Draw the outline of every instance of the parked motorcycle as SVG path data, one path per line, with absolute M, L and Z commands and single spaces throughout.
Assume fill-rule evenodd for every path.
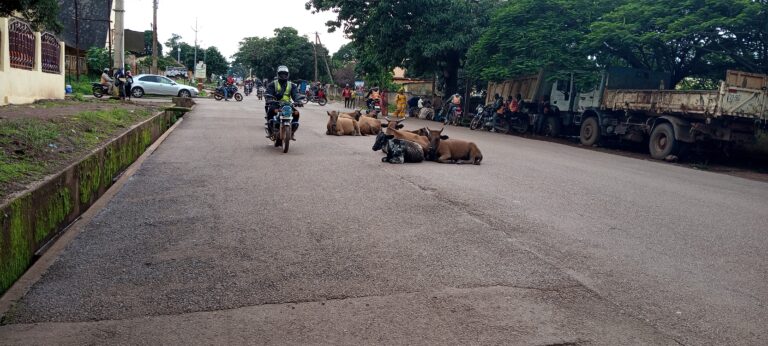
M 292 139 L 293 133 L 294 118 L 293 116 L 297 103 L 293 103 L 281 101 L 267 101 L 267 106 L 278 110 L 277 114 L 273 116 L 265 127 L 265 131 L 269 139 L 274 142 L 274 147 L 283 147 L 283 153 L 287 153 Z M 270 95 L 264 95 L 268 98 L 274 98 Z M 271 126 L 272 131 L 270 133 L 270 129 L 266 126 Z
M 99 83 L 92 83 L 92 91 L 93 95 L 97 98 L 101 98 L 104 95 L 109 95 L 109 87 L 103 85 Z
M 232 85 L 228 86 L 228 96 L 230 97 L 234 97 L 235 100 L 239 102 L 243 100 L 243 96 L 235 85 Z M 221 86 L 217 88 L 216 89 L 213 96 L 215 100 L 219 101 L 223 99 L 224 97 L 224 86 Z
M 527 132 L 529 127 L 529 122 L 527 114 L 523 113 L 519 113 L 502 115 L 498 115 L 496 123 L 494 125 L 493 117 L 495 110 L 493 104 L 489 104 L 484 107 L 480 105 L 476 110 L 476 114 L 470 123 L 470 130 L 484 129 L 506 134 L 512 133 L 513 131 L 522 134 Z

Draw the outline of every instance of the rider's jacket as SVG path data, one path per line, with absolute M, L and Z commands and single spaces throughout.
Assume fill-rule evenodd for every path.
M 266 93 L 270 95 L 274 95 L 276 101 L 291 102 L 291 100 L 298 100 L 298 87 L 289 81 L 285 81 L 285 86 L 281 85 L 280 80 L 276 80 L 272 82 L 267 86 Z

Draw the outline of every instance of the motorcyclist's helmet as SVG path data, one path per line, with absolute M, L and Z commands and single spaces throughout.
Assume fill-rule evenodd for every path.
M 108 73 L 109 72 L 109 68 L 104 68 L 103 71 L 104 73 Z
M 278 79 L 284 81 L 288 80 L 289 75 L 289 71 L 287 67 L 283 65 L 282 65 L 278 67 L 277 70 Z

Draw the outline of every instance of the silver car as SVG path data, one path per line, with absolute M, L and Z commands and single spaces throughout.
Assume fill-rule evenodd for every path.
M 198 90 L 195 88 L 190 86 L 179 84 L 168 78 L 163 76 L 148 74 L 141 74 L 134 77 L 131 91 L 132 97 L 141 98 L 146 94 L 157 95 L 164 95 L 184 97 L 198 97 Z

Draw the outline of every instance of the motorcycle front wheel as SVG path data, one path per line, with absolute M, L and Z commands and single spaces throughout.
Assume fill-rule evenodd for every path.
M 475 130 L 479 129 L 482 123 L 482 115 L 476 115 L 472 120 L 469 127 L 471 130 Z
M 239 93 L 235 93 L 234 96 L 235 100 L 239 102 L 243 100 L 243 95 L 238 92 Z
M 282 127 L 282 135 L 283 153 L 287 153 L 289 149 L 289 145 L 291 141 L 292 131 L 292 129 L 290 125 L 286 125 Z

